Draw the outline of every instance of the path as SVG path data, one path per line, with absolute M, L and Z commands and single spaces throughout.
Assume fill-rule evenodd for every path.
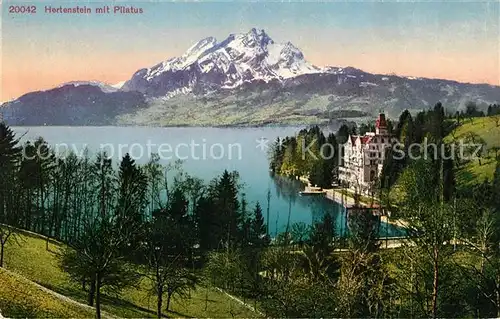
M 26 280 L 30 281 L 30 283 L 43 291 L 63 301 L 68 302 L 87 309 L 91 310 L 95 312 L 95 308 L 86 304 L 81 303 L 61 294 L 60 294 L 41 285 L 33 281 L 32 281 L 21 275 L 4 268 L 3 270 L 12 275 L 22 280 Z M 110 314 L 106 312 L 101 310 L 101 313 L 103 317 L 112 318 L 120 318 L 118 317 Z M 0 319 L 4 318 L 0 313 Z
M 264 314 L 256 309 L 256 308 L 244 302 L 240 299 L 232 295 L 221 289 L 217 287 L 216 286 L 216 290 L 226 295 L 230 298 L 234 300 L 242 305 L 247 308 L 260 315 L 264 317 Z

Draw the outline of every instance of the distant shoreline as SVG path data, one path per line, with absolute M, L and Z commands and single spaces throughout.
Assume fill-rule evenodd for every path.
M 243 124 L 211 125 L 191 125 L 187 124 L 171 125 L 129 125 L 117 124 L 95 125 L 29 125 L 17 125 L 6 123 L 8 125 L 14 127 L 113 127 L 136 128 L 230 128 L 234 129 L 239 128 L 267 128 L 298 127 L 308 127 L 316 125 L 320 127 L 327 127 L 331 124 L 317 123 L 284 123 L 262 124 Z

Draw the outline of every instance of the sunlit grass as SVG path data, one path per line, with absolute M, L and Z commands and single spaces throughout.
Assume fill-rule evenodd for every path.
M 492 181 L 497 161 L 494 152 L 491 150 L 495 147 L 500 147 L 500 126 L 497 125 L 500 116 L 493 116 L 489 117 L 484 117 L 462 120 L 462 124 L 456 128 L 453 132 L 446 137 L 445 142 L 458 141 L 462 139 L 466 140 L 473 133 L 485 143 L 485 150 L 483 156 L 477 159 L 471 160 L 463 164 L 457 169 L 456 174 L 458 185 L 465 188 L 482 182 L 486 179 Z
M 85 304 L 87 295 L 80 286 L 70 280 L 69 276 L 59 268 L 58 254 L 61 248 L 61 244 L 51 242 L 47 251 L 45 240 L 39 237 L 21 234 L 14 240 L 10 240 L 7 244 L 5 254 L 5 265 L 7 269 L 23 276 L 41 285 Z M 213 289 L 199 286 L 196 290 L 192 291 L 190 298 L 184 300 L 173 299 L 171 303 L 171 311 L 169 315 L 164 310 L 164 315 L 179 317 L 206 317 L 219 318 L 240 317 L 256 317 L 257 314 L 220 292 Z M 156 298 L 149 293 L 150 284 L 147 279 L 143 279 L 136 287 L 127 288 L 118 296 L 104 295 L 102 309 L 110 314 L 122 317 L 137 318 L 156 317 Z M 75 313 L 69 312 L 65 315 L 59 312 L 59 317 L 76 317 Z M 4 295 L 0 287 L 0 296 Z M 3 309 L 0 297 L 0 309 Z M 43 314 L 44 309 L 39 307 Z
M 68 317 L 91 318 L 95 316 L 94 310 L 61 299 L 43 290 L 30 281 L 16 274 L 0 268 L 0 307 L 2 315 L 6 317 L 13 317 L 36 318 L 44 317 L 55 318 Z

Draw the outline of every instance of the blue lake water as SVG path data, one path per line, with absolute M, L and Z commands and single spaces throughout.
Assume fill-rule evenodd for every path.
M 269 174 L 267 153 L 269 145 L 277 138 L 296 134 L 302 127 L 289 127 L 235 128 L 191 128 L 119 127 L 12 127 L 17 136 L 22 136 L 22 142 L 42 136 L 50 145 L 60 152 L 70 149 L 80 154 L 86 147 L 92 155 L 101 149 L 117 160 L 128 152 L 140 164 L 148 163 L 151 152 L 160 154 L 162 165 L 179 159 L 183 160 L 183 169 L 190 174 L 208 181 L 220 174 L 226 169 L 239 171 L 245 197 L 252 208 L 258 200 L 263 208 L 265 218 L 267 219 L 267 193 L 271 193 L 269 209 L 269 229 L 272 236 L 284 231 L 288 224 L 303 222 L 309 225 L 321 220 L 325 213 L 331 214 L 335 220 L 338 234 L 344 234 L 346 228 L 345 211 L 341 205 L 322 197 L 312 196 L 302 197 L 297 194 L 304 187 L 300 182 L 280 177 L 274 177 Z M 392 236 L 398 233 L 392 226 L 383 224 L 381 228 L 381 236 Z

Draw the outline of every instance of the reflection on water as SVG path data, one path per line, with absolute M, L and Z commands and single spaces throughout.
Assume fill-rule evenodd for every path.
M 251 208 L 258 202 L 262 205 L 266 221 L 268 221 L 270 234 L 274 237 L 277 233 L 284 232 L 295 223 L 310 225 L 321 220 L 325 214 L 331 214 L 335 222 L 338 235 L 346 235 L 345 211 L 342 206 L 321 196 L 299 196 L 299 192 L 305 188 L 300 181 L 278 176 L 270 176 L 267 151 L 256 147 L 256 142 L 263 138 L 273 141 L 277 138 L 296 134 L 302 127 L 216 128 L 195 127 L 177 128 L 129 127 L 13 127 L 14 131 L 21 139 L 21 143 L 42 136 L 52 146 L 65 145 L 76 151 L 83 151 L 86 147 L 91 155 L 97 153 L 103 144 L 125 152 L 130 149 L 120 147 L 126 145 L 139 145 L 148 151 L 147 145 L 159 145 L 165 143 L 172 146 L 187 145 L 194 141 L 200 143 L 201 139 L 208 145 L 218 144 L 223 145 L 237 144 L 241 146 L 241 158 L 210 158 L 198 159 L 189 157 L 183 161 L 183 170 L 190 175 L 200 178 L 206 183 L 226 170 L 239 172 L 244 187 L 242 191 Z M 388 232 L 390 237 L 394 232 L 394 227 L 381 225 L 381 233 L 382 237 Z M 150 153 L 146 152 L 135 161 L 139 164 L 147 164 Z M 121 156 L 116 151 L 112 159 L 116 166 Z M 162 159 L 161 164 L 166 165 L 171 164 L 174 159 Z M 181 155 L 185 156 L 186 148 L 183 146 Z M 271 198 L 268 202 L 268 192 Z M 150 151 L 155 152 L 154 148 Z
M 304 184 L 298 180 L 270 174 L 270 178 L 274 181 L 275 191 L 278 199 L 290 203 L 286 216 L 280 216 L 282 225 L 285 218 L 288 225 L 291 215 L 298 211 L 308 211 L 312 217 L 311 224 L 321 222 L 326 214 L 330 214 L 335 223 L 337 236 L 344 237 L 349 233 L 347 224 L 346 213 L 346 209 L 341 204 L 328 199 L 321 195 L 303 196 L 299 196 L 299 191 L 304 190 Z M 403 236 L 402 230 L 395 226 L 390 224 L 381 222 L 379 225 L 379 235 L 382 237 L 396 237 Z M 285 230 L 281 229 L 280 231 L 287 231 L 285 226 Z M 275 236 L 276 232 L 271 235 Z M 292 227 L 289 224 L 288 228 Z

